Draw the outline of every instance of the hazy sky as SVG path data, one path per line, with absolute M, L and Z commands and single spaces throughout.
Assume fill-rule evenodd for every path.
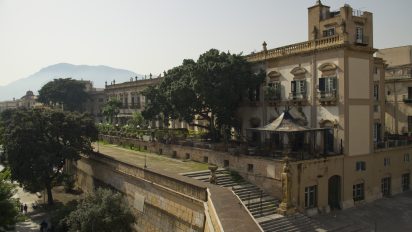
M 76 64 L 103 65 L 127 69 L 142 74 L 158 74 L 179 64 L 185 58 L 197 58 L 199 54 L 211 48 L 216 48 L 221 50 L 247 54 L 255 50 L 260 50 L 263 41 L 267 41 L 268 49 L 307 40 L 307 8 L 315 4 L 315 0 L 163 0 L 23 0 L 0 0 L 0 85 L 25 77 L 48 65 L 64 62 Z M 412 0 L 323 0 L 322 4 L 329 5 L 333 11 L 346 3 L 350 4 L 353 8 L 374 13 L 374 44 L 376 48 L 382 48 L 412 44 Z

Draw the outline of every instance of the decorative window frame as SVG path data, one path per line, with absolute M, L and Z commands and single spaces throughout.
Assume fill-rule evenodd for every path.
M 306 69 L 299 66 L 294 68 L 289 72 L 294 76 L 294 80 L 297 80 L 306 79 L 306 75 L 307 71 Z

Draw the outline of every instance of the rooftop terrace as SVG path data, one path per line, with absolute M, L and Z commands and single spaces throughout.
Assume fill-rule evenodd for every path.
M 344 36 L 340 35 L 329 37 L 298 43 L 289 45 L 281 47 L 255 53 L 253 53 L 247 56 L 246 57 L 249 62 L 256 62 L 261 61 L 267 59 L 275 58 L 283 56 L 290 55 L 307 52 L 312 51 L 316 49 L 321 49 L 333 47 L 338 46 L 344 44 Z

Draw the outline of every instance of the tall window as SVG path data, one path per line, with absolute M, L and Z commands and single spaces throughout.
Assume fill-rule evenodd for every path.
M 302 99 L 306 97 L 306 81 L 304 80 L 295 80 L 291 81 L 291 90 L 293 99 Z
M 327 28 L 327 29 L 323 31 L 323 37 L 325 37 L 334 36 L 335 34 L 335 28 Z
M 365 42 L 363 40 L 363 28 L 361 27 L 356 27 L 356 41 L 357 43 L 361 43 Z
M 364 200 L 364 183 L 361 183 L 353 185 L 353 200 L 355 201 L 359 201 Z
M 389 177 L 384 177 L 383 179 L 382 177 L 381 184 L 381 189 L 383 196 L 389 196 L 391 193 L 391 178 Z
M 412 116 L 408 116 L 408 132 L 412 132 Z
M 260 99 L 260 86 L 258 85 L 257 87 L 253 88 L 249 88 L 249 100 L 252 101 L 259 101 Z
M 381 124 L 379 123 L 374 123 L 373 132 L 373 136 L 374 142 L 377 142 L 381 140 Z
M 386 167 L 390 166 L 390 158 L 386 157 L 384 159 L 384 167 Z
M 412 99 L 412 87 L 408 87 L 408 99 Z
M 366 162 L 364 161 L 357 161 L 356 164 L 356 171 L 365 171 L 366 169 Z
M 136 103 L 136 108 L 140 108 L 141 107 L 140 98 L 139 96 L 136 96 L 136 101 L 135 105 Z
M 405 153 L 404 156 L 404 162 L 410 162 L 410 154 L 409 153 Z
M 130 107 L 128 105 L 128 95 L 125 95 L 124 101 L 125 99 L 124 104 L 125 109 L 126 108 Z
M 379 100 L 379 84 L 375 84 L 374 87 L 373 96 L 375 101 Z
M 270 100 L 280 100 L 281 98 L 281 85 L 280 81 L 276 81 L 269 83 L 266 89 L 265 90 L 265 99 Z
M 305 207 L 308 208 L 312 208 L 317 206 L 317 185 L 313 185 L 315 186 L 310 186 L 305 188 Z
M 402 177 L 402 191 L 408 191 L 410 188 L 410 173 L 405 173 L 407 174 L 403 174 Z
M 132 94 L 131 99 L 131 107 L 134 108 L 135 102 L 135 98 Z
M 335 96 L 337 87 L 337 78 L 335 77 L 322 77 L 324 78 L 319 78 L 319 90 L 322 98 Z

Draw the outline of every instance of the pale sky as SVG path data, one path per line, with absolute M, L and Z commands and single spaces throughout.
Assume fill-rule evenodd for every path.
M 199 55 L 211 48 L 238 53 L 248 54 L 255 50 L 260 50 L 263 41 L 267 41 L 268 49 L 307 40 L 307 8 L 315 4 L 315 0 L 163 0 L 0 0 L 0 86 L 34 73 L 43 67 L 62 62 L 75 64 L 104 65 L 131 70 L 140 74 L 157 74 L 180 64 L 184 58 L 196 59 Z M 333 11 L 347 3 L 355 9 L 374 13 L 374 47 L 383 48 L 412 44 L 412 0 L 323 0 L 322 4 L 329 5 Z

